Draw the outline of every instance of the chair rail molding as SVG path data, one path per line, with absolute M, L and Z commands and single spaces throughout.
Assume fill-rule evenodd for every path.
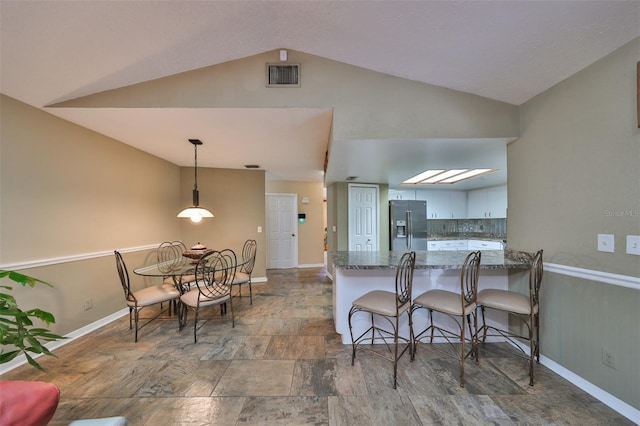
M 43 259 L 39 259 L 21 262 L 2 264 L 0 264 L 0 269 L 7 270 L 19 270 L 40 267 L 79 261 L 108 256 L 113 256 L 113 250 L 109 250 L 97 252 L 84 253 L 53 258 Z M 128 253 L 152 249 L 156 249 L 160 243 L 127 248 L 117 250 L 122 253 Z
M 544 268 L 545 272 L 550 272 L 598 282 L 639 290 L 640 290 L 640 277 L 635 277 L 593 270 L 558 264 L 549 263 L 545 263 Z

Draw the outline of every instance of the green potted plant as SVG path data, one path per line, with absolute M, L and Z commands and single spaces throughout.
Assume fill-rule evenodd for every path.
M 56 356 L 43 345 L 47 342 L 56 341 L 65 337 L 51 332 L 46 328 L 35 326 L 33 320 L 40 320 L 48 326 L 56 321 L 51 313 L 36 308 L 25 311 L 19 308 L 15 298 L 7 292 L 14 289 L 10 286 L 0 284 L 0 364 L 9 362 L 21 354 L 25 356 L 29 364 L 38 369 L 43 370 L 32 356 L 42 354 Z M 0 279 L 5 277 L 24 286 L 34 287 L 38 283 L 53 287 L 49 283 L 14 271 L 0 270 Z

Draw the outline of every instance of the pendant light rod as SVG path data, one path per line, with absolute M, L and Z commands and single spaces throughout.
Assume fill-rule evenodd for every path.
M 198 145 L 203 145 L 202 141 L 198 139 L 188 139 L 190 143 L 194 144 L 194 180 L 193 199 L 193 203 L 195 207 L 199 207 L 199 196 L 197 184 L 197 149 Z

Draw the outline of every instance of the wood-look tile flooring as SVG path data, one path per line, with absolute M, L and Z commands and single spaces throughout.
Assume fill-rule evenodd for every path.
M 352 367 L 350 346 L 343 345 L 335 331 L 332 318 L 332 285 L 323 268 L 295 270 L 268 270 L 268 282 L 254 285 L 253 306 L 246 296 L 232 300 L 237 324 L 232 329 L 229 316 L 221 316 L 218 307 L 205 309 L 206 321 L 198 333 L 198 344 L 193 343 L 192 313 L 188 327 L 179 332 L 176 317 L 156 320 L 141 330 L 139 343 L 134 343 L 126 316 L 57 350 L 57 357 L 39 357 L 46 373 L 25 365 L 6 373 L 0 380 L 42 380 L 56 383 L 61 388 L 61 399 L 53 422 L 62 423 L 73 419 L 125 416 L 130 425 L 385 425 L 515 425 L 570 425 L 633 424 L 625 418 L 541 365 L 536 367 L 535 386 L 529 387 L 525 361 L 508 353 L 502 344 L 485 344 L 480 353 L 480 364 L 466 363 L 466 388 L 459 388 L 457 363 L 452 359 L 440 356 L 427 345 L 421 345 L 415 363 L 405 356 L 399 364 L 398 389 L 392 389 L 392 364 L 380 358 L 360 351 Z

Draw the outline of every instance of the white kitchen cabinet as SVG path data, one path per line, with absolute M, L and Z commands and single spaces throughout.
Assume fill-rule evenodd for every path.
M 466 217 L 466 193 L 461 191 L 420 190 L 416 190 L 416 200 L 427 200 L 427 219 L 457 219 Z
M 429 251 L 450 251 L 463 250 L 461 251 L 467 250 L 467 240 L 438 240 L 436 241 L 428 241 L 427 247 Z
M 471 219 L 480 218 L 485 218 L 487 213 L 487 190 L 483 189 L 478 190 L 474 190 L 467 193 L 467 218 Z
M 467 202 L 467 196 L 466 192 L 462 191 L 449 191 L 449 201 L 451 214 L 451 218 L 456 219 L 462 219 L 466 218 Z
M 497 241 L 475 240 L 468 240 L 467 244 L 467 248 L 469 251 L 482 250 L 502 250 L 503 246 L 502 242 Z
M 502 186 L 470 191 L 467 194 L 467 218 L 471 219 L 482 218 L 506 218 L 507 208 L 507 186 Z
M 506 218 L 507 216 L 508 195 L 506 186 L 501 186 L 495 187 L 488 188 L 488 209 L 491 214 L 493 218 Z
M 414 190 L 405 190 L 389 189 L 388 194 L 388 199 L 391 200 L 416 200 L 416 191 Z
M 464 251 L 489 250 L 503 250 L 503 243 L 499 241 L 477 240 L 430 240 L 427 244 L 428 251 L 457 251 L 455 250 Z

